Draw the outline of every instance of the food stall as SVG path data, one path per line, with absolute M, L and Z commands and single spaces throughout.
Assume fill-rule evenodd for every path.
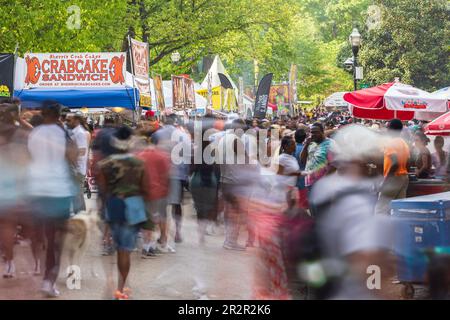
M 399 82 L 392 82 L 373 87 L 343 94 L 343 99 L 349 103 L 349 110 L 354 117 L 366 119 L 381 120 L 390 120 L 396 118 L 405 121 L 412 120 L 416 115 L 420 113 L 422 118 L 424 114 L 432 115 L 439 114 L 448 111 L 448 101 L 444 94 L 432 94 L 427 92 Z M 410 181 L 407 193 L 408 197 L 432 194 L 450 190 L 450 186 L 446 181 L 439 179 L 417 179 L 414 174 L 410 174 Z

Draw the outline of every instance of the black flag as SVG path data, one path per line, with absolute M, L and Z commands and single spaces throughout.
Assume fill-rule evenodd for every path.
M 273 74 L 269 73 L 264 76 L 261 80 L 259 84 L 255 100 L 254 117 L 260 118 L 261 119 L 265 118 L 267 110 L 268 103 L 270 90 Z
M 233 89 L 233 87 L 230 81 L 227 76 L 221 73 L 218 73 L 219 78 L 221 83 L 221 86 L 226 89 Z
M 15 59 L 14 54 L 10 54 L 0 53 L 0 101 L 3 98 L 8 98 L 13 96 L 14 72 L 14 61 Z

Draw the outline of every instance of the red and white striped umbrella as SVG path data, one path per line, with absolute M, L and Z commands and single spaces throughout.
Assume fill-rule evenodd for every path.
M 450 136 L 450 112 L 447 112 L 434 120 L 425 126 L 424 130 L 426 135 L 433 135 Z

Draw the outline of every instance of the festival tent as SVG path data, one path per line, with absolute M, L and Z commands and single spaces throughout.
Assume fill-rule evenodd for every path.
M 132 79 L 132 74 L 126 73 L 126 85 L 122 87 L 110 88 L 71 87 L 57 88 L 37 88 L 25 89 L 25 72 L 21 72 L 26 69 L 26 64 L 23 58 L 18 57 L 16 61 L 15 86 L 14 96 L 21 100 L 21 105 L 26 108 L 38 108 L 44 100 L 54 100 L 65 106 L 72 108 L 81 108 L 86 107 L 90 108 L 113 107 L 121 107 L 126 109 L 135 110 L 138 104 L 139 92 L 135 87 L 133 90 Z
M 206 76 L 202 82 L 201 85 L 202 88 L 208 88 L 208 76 L 211 75 L 211 87 L 213 88 L 221 85 L 221 82 L 218 74 L 221 73 L 227 76 L 235 90 L 239 90 L 227 72 L 219 56 L 217 55 L 216 55 L 212 64 Z
M 349 106 L 348 102 L 345 101 L 343 97 L 346 92 L 336 92 L 327 97 L 324 101 L 323 104 L 326 108 L 339 108 L 341 107 L 346 108 Z
M 14 96 L 20 99 L 23 107 L 28 108 L 35 108 L 40 106 L 43 101 L 48 100 L 54 100 L 65 106 L 72 108 L 81 108 L 86 107 L 90 108 L 107 107 L 121 107 L 132 110 L 136 110 L 136 104 L 134 100 L 134 96 L 139 97 L 139 92 L 137 88 L 124 87 L 124 88 L 111 89 L 95 88 L 76 88 L 54 89 L 38 88 L 18 90 L 14 90 Z

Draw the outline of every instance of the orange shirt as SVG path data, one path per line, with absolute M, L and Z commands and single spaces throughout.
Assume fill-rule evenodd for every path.
M 398 168 L 395 173 L 395 176 L 408 175 L 408 170 L 407 166 L 410 155 L 410 151 L 408 146 L 406 142 L 401 138 L 392 138 L 386 145 L 384 151 L 384 176 L 386 177 L 392 166 L 392 161 L 390 155 L 396 155 L 398 163 Z

